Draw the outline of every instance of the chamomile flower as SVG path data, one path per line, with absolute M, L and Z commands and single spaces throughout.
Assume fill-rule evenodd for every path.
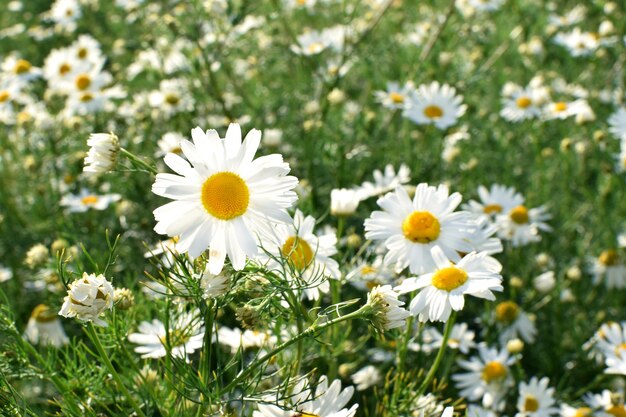
M 329 386 L 328 381 L 326 376 L 322 376 L 319 381 L 313 393 L 309 382 L 304 379 L 295 386 L 294 391 L 294 395 L 290 396 L 290 401 L 279 406 L 271 404 L 258 404 L 258 411 L 254 411 L 253 417 L 293 417 L 294 415 L 324 417 L 354 417 L 359 404 L 354 404 L 350 408 L 346 408 L 347 405 L 354 392 L 354 387 L 347 387 L 342 390 L 342 386 L 340 380 L 334 380 Z
M 468 329 L 468 325 L 465 323 L 455 323 L 448 338 L 447 347 L 451 349 L 457 349 L 464 354 L 469 353 L 469 349 L 473 348 L 477 345 L 474 341 L 475 333 Z M 441 347 L 443 340 L 443 334 L 433 327 L 427 327 L 423 330 L 422 337 L 422 344 L 409 344 L 409 348 L 413 350 L 421 350 L 427 353 L 437 350 Z
M 78 195 L 68 194 L 62 197 L 60 204 L 62 206 L 67 207 L 69 212 L 85 212 L 90 209 L 99 210 L 105 210 L 112 203 L 120 200 L 122 195 L 116 194 L 112 194 L 98 195 L 93 193 L 86 189 L 82 189 Z
M 385 165 L 384 173 L 379 170 L 374 170 L 373 175 L 374 179 L 374 183 L 366 181 L 360 187 L 362 198 L 367 198 L 380 195 L 393 190 L 397 187 L 405 184 L 410 181 L 410 169 L 404 163 L 398 168 L 397 174 L 392 164 Z
M 4 76 L 8 77 L 12 81 L 21 85 L 23 85 L 37 78 L 41 77 L 42 71 L 41 69 L 34 66 L 27 60 L 14 55 L 9 55 L 4 60 L 0 66 Z
M 517 338 L 521 338 L 528 343 L 533 343 L 535 339 L 537 332 L 536 326 L 527 313 L 522 310 L 518 304 L 509 300 L 498 303 L 495 309 L 495 317 L 499 332 L 499 342 L 503 345 L 510 340 Z
M 95 175 L 113 170 L 117 163 L 117 159 L 120 148 L 119 138 L 114 133 L 98 133 L 96 134 L 91 134 L 86 143 L 90 148 L 84 162 L 85 165 L 82 171 L 89 175 Z
M 360 190 L 348 189 L 343 188 L 341 189 L 335 189 L 331 190 L 331 206 L 330 211 L 333 216 L 348 216 L 354 214 L 359 204 L 363 199 L 363 196 Z
M 404 302 L 398 300 L 399 294 L 394 291 L 390 285 L 374 287 L 368 295 L 367 304 L 371 306 L 373 311 L 370 317 L 370 321 L 379 331 L 383 331 L 403 326 L 405 325 L 405 319 L 411 316 L 409 312 L 402 308 Z
M 600 417 L 620 417 L 626 415 L 626 408 L 624 405 L 623 395 L 615 393 L 605 389 L 601 393 L 597 394 L 588 393 L 583 398 L 587 405 L 595 411 L 594 414 Z
M 170 327 L 169 331 L 162 322 L 156 319 L 152 320 L 152 322 L 144 321 L 139 325 L 137 333 L 132 333 L 127 337 L 130 342 L 139 345 L 133 350 L 141 355 L 142 358 L 152 358 L 154 359 L 166 356 L 169 350 L 171 350 L 171 355 L 175 357 L 184 358 L 196 350 L 201 348 L 203 344 L 204 333 L 204 329 L 202 321 L 198 319 L 199 311 L 194 312 L 182 312 L 177 314 L 174 318 L 170 320 Z
M 403 109 L 407 108 L 410 103 L 410 96 L 415 89 L 412 83 L 407 83 L 403 86 L 396 82 L 388 82 L 386 91 L 375 91 L 374 93 L 376 100 L 386 108 L 393 110 Z
M 511 241 L 512 246 L 516 247 L 525 245 L 532 242 L 537 242 L 541 240 L 540 231 L 551 231 L 552 229 L 545 221 L 552 217 L 543 206 L 529 209 L 524 205 L 519 205 L 497 216 L 496 220 L 499 230 L 499 237 L 505 240 Z
M 162 80 L 159 86 L 159 90 L 152 91 L 148 96 L 149 104 L 156 109 L 159 113 L 169 117 L 181 112 L 192 111 L 194 103 L 193 97 L 190 93 L 185 80 L 181 79 L 169 79 Z
M 256 235 L 266 235 L 268 222 L 289 223 L 291 219 L 286 211 L 297 198 L 293 189 L 297 184 L 297 179 L 287 175 L 290 167 L 276 154 L 253 159 L 261 138 L 261 132 L 257 130 L 250 131 L 242 144 L 240 125 L 230 124 L 225 139 L 221 139 L 215 129 L 204 132 L 198 127 L 191 132 L 194 143 L 185 140 L 180 143 L 186 160 L 172 153 L 166 154 L 164 162 L 179 175 L 159 173 L 151 189 L 155 194 L 175 200 L 153 211 L 157 222 L 155 232 L 172 236 L 181 235 L 176 247 L 180 253 L 188 252 L 190 256 L 197 257 L 209 247 L 209 271 L 214 274 L 220 274 L 227 254 L 235 270 L 242 270 L 247 257 L 254 257 L 257 253 Z
M 340 275 L 338 262 L 331 258 L 337 252 L 336 247 L 337 239 L 334 233 L 317 236 L 313 231 L 316 219 L 311 216 L 305 216 L 300 210 L 296 210 L 292 225 L 281 224 L 273 228 L 272 238 L 262 241 L 264 249 L 268 251 L 270 257 L 261 255 L 270 270 L 283 270 L 277 259 L 282 257 L 287 260 L 288 266 L 285 272 L 294 279 L 305 285 L 303 292 L 308 299 L 317 300 L 321 293 L 327 293 L 331 288 L 326 278 L 339 279 Z
M 519 387 L 519 394 L 517 404 L 518 412 L 515 417 L 546 417 L 558 413 L 558 408 L 555 407 L 554 392 L 554 388 L 548 388 L 549 380 L 546 376 L 540 380 L 536 377 L 532 377 L 528 383 L 522 382 Z
M 618 251 L 610 249 L 602 252 L 599 257 L 593 260 L 589 269 L 593 276 L 593 281 L 594 285 L 599 285 L 604 282 L 606 288 L 610 289 L 614 288 L 621 289 L 626 288 L 626 266 L 620 258 Z
M 469 239 L 469 242 L 472 246 L 474 252 L 485 252 L 490 255 L 501 253 L 503 250 L 502 242 L 499 238 L 493 236 L 499 231 L 496 225 L 491 223 L 488 218 L 484 217 L 476 219 L 476 228 Z
M 573 407 L 567 404 L 563 403 L 560 406 L 560 413 L 561 417 L 593 417 L 593 410 L 588 407 Z
M 181 142 L 185 139 L 184 136 L 176 132 L 166 132 L 162 137 L 157 143 L 159 149 L 155 156 L 162 157 L 168 153 L 181 154 L 182 152 L 181 146 Z
M 417 186 L 412 202 L 404 188 L 400 187 L 378 199 L 377 204 L 386 211 L 375 211 L 365 222 L 366 238 L 383 242 L 388 251 L 384 261 L 400 270 L 408 267 L 412 273 L 421 274 L 432 271 L 436 266 L 430 249 L 439 246 L 447 258 L 454 262 L 460 261 L 459 252 L 469 253 L 473 248 L 468 241 L 475 227 L 470 214 L 466 212 L 454 212 L 463 197 L 458 193 L 449 194 L 448 188 L 443 184 L 436 187 L 423 183 Z
M 24 333 L 25 338 L 33 344 L 49 345 L 60 347 L 70 342 L 66 334 L 58 317 L 49 307 L 43 304 L 39 304 L 32 312 Z
M 535 88 L 527 87 L 526 88 L 516 91 L 510 96 L 503 98 L 503 107 L 500 114 L 506 121 L 517 122 L 533 118 L 538 118 L 542 113 L 541 106 L 544 104 L 542 95 L 538 94 Z
M 417 91 L 411 95 L 410 106 L 405 110 L 404 115 L 415 123 L 420 125 L 425 124 L 433 124 L 439 129 L 443 130 L 455 124 L 459 118 L 465 114 L 467 106 L 462 103 L 463 97 L 456 94 L 456 89 L 446 84 L 441 85 L 437 82 L 433 82 L 428 85 L 420 85 Z
M 572 57 L 588 56 L 594 53 L 600 45 L 599 38 L 594 33 L 580 31 L 580 28 L 575 28 L 569 32 L 561 32 L 556 35 L 553 41 L 558 45 L 565 47 Z
M 53 22 L 60 26 L 62 28 L 70 32 L 75 30 L 76 26 L 76 22 L 82 15 L 82 13 L 78 0 L 56 0 L 52 6 L 50 12 L 50 16 Z
M 368 365 L 355 372 L 351 377 L 352 381 L 356 386 L 356 391 L 362 391 L 366 390 L 371 387 L 377 385 L 382 379 L 381 374 L 377 367 L 372 365 Z
M 513 188 L 498 184 L 492 184 L 489 190 L 483 185 L 478 187 L 478 194 L 481 201 L 470 200 L 463 208 L 470 211 L 480 217 L 485 217 L 492 219 L 499 214 L 508 212 L 515 207 L 524 204 L 524 197 Z
M 310 31 L 297 36 L 297 45 L 292 45 L 290 50 L 299 55 L 310 56 L 319 54 L 331 45 L 328 39 L 324 34 L 317 31 Z
M 460 367 L 467 371 L 466 373 L 455 374 L 451 377 L 456 383 L 457 388 L 460 390 L 460 395 L 471 401 L 482 400 L 483 407 L 498 409 L 503 405 L 502 401 L 509 389 L 513 386 L 514 382 L 510 367 L 515 362 L 514 358 L 510 357 L 508 352 L 505 348 L 499 351 L 495 348 L 488 348 L 484 343 L 478 346 L 478 355 L 467 360 L 459 359 L 458 363 Z
M 554 119 L 559 119 L 563 120 L 569 117 L 576 116 L 584 110 L 587 110 L 589 104 L 583 99 L 579 99 L 574 101 L 557 101 L 549 103 L 543 108 L 543 113 L 545 118 L 549 120 Z
M 407 293 L 417 290 L 421 290 L 411 302 L 409 310 L 413 316 L 418 316 L 420 321 L 447 321 L 452 311 L 459 311 L 463 309 L 465 294 L 494 301 L 495 297 L 492 291 L 502 291 L 502 278 L 500 274 L 502 267 L 500 263 L 485 253 L 478 253 L 473 252 L 465 256 L 455 264 L 450 261 L 439 247 L 435 246 L 430 250 L 436 266 L 434 272 L 425 274 L 418 277 L 405 279 L 401 285 L 395 289 L 403 293 Z
M 373 261 L 362 260 L 358 262 L 356 266 L 346 274 L 346 280 L 359 289 L 368 291 L 379 285 L 384 285 L 391 282 L 395 275 L 393 269 L 388 265 L 384 263 L 382 255 L 378 255 Z
M 68 318 L 76 317 L 79 321 L 92 322 L 99 326 L 106 327 L 108 323 L 99 317 L 113 307 L 114 294 L 114 290 L 110 282 L 102 275 L 88 274 L 85 272 L 81 278 L 71 283 L 68 290 L 61 309 L 58 314 Z

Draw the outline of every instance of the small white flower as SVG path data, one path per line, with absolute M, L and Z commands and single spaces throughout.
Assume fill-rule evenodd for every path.
M 69 342 L 68 338 L 57 315 L 51 311 L 49 307 L 43 304 L 39 304 L 32 312 L 24 332 L 24 337 L 33 344 L 50 345 L 57 347 L 63 346 Z
M 203 291 L 203 297 L 206 299 L 215 298 L 220 296 L 224 294 L 228 291 L 230 283 L 229 277 L 222 273 L 216 275 L 211 273 L 208 268 L 207 268 L 201 276 L 200 279 L 200 286 Z
M 11 269 L 9 268 L 0 266 L 0 283 L 8 281 L 13 278 L 13 273 Z
M 380 371 L 374 365 L 369 365 L 362 368 L 358 371 L 353 374 L 351 378 L 354 384 L 356 384 L 356 388 L 359 392 L 367 389 L 378 384 L 382 380 Z
M 82 189 L 78 195 L 68 194 L 61 198 L 60 205 L 68 208 L 68 211 L 73 213 L 78 212 L 85 212 L 90 209 L 99 210 L 104 210 L 113 202 L 115 202 L 121 199 L 121 195 L 117 194 L 96 195 L 90 192 L 86 189 Z
M 541 274 L 533 279 L 533 285 L 536 290 L 541 293 L 547 293 L 551 291 L 555 287 L 556 283 L 555 275 L 554 271 L 548 271 Z
M 85 272 L 82 277 L 69 285 L 68 295 L 64 299 L 64 303 L 58 314 L 68 318 L 75 317 L 82 321 L 91 322 L 100 326 L 106 327 L 107 323 L 98 317 L 108 309 L 112 309 L 114 298 L 114 290 L 110 282 L 109 283 L 103 275 L 88 274 Z
M 112 133 L 100 133 L 96 134 L 91 134 L 86 144 L 91 147 L 90 148 L 84 162 L 85 165 L 83 171 L 84 172 L 91 175 L 103 173 L 113 170 L 116 166 L 118 154 L 120 150 L 120 145 L 118 137 Z
M 335 216 L 348 216 L 354 214 L 363 196 L 362 196 L 360 191 L 351 189 L 333 189 L 331 192 L 331 214 Z
M 405 325 L 405 319 L 410 316 L 410 313 L 401 307 L 406 303 L 398 300 L 398 293 L 395 292 L 390 285 L 376 286 L 368 295 L 367 304 L 373 307 L 373 312 L 370 319 L 373 325 L 378 329 L 382 331 L 403 326 Z
M 419 86 L 417 92 L 412 94 L 409 106 L 405 109 L 404 116 L 408 118 L 417 124 L 433 124 L 439 129 L 443 130 L 453 125 L 457 122 L 458 118 L 465 114 L 467 106 L 462 103 L 463 97 L 456 94 L 456 89 L 446 84 L 441 85 L 437 82 L 430 83 L 432 84 Z
M 362 198 L 367 198 L 380 195 L 393 190 L 397 187 L 407 183 L 410 181 L 410 168 L 403 163 L 396 174 L 394 167 L 390 164 L 387 164 L 383 173 L 379 169 L 373 171 L 374 182 L 364 182 L 360 187 Z
M 558 408 L 555 407 L 554 392 L 555 388 L 548 388 L 549 379 L 545 377 L 540 380 L 536 377 L 532 377 L 528 383 L 522 382 L 519 388 L 519 395 L 517 405 L 518 412 L 515 417 L 546 417 L 558 413 Z

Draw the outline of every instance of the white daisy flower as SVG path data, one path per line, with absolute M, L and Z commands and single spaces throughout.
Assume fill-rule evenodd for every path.
M 9 55 L 4 60 L 0 66 L 4 76 L 8 77 L 11 81 L 20 85 L 24 85 L 37 78 L 41 77 L 42 73 L 41 69 L 33 66 L 29 61 L 14 55 Z
M 331 190 L 331 206 L 330 210 L 332 215 L 337 216 L 348 216 L 354 214 L 360 202 L 363 198 L 360 190 L 348 189 L 343 188 L 341 189 L 335 189 Z
M 110 282 L 109 283 L 103 275 L 88 274 L 84 272 L 82 278 L 76 280 L 70 284 L 61 309 L 58 314 L 68 318 L 76 317 L 80 321 L 92 322 L 98 326 L 107 327 L 107 322 L 99 318 L 107 310 L 113 308 L 114 290 Z
M 619 254 L 616 250 L 610 249 L 602 252 L 599 257 L 593 260 L 590 266 L 589 270 L 593 275 L 593 281 L 594 285 L 600 285 L 603 281 L 607 289 L 615 288 L 620 289 L 626 288 L 626 266 L 620 258 Z
M 90 209 L 100 210 L 104 210 L 112 203 L 120 200 L 122 195 L 116 194 L 95 195 L 86 189 L 82 189 L 78 195 L 68 194 L 62 197 L 59 205 L 67 207 L 69 212 L 85 212 Z
M 219 343 L 230 348 L 232 354 L 236 353 L 240 349 L 263 348 L 270 348 L 277 343 L 277 337 L 271 334 L 267 331 L 260 331 L 247 329 L 243 332 L 238 328 L 231 329 L 222 325 L 218 330 Z
M 475 333 L 468 329 L 468 325 L 465 323 L 457 323 L 452 327 L 447 343 L 447 347 L 451 349 L 457 349 L 464 354 L 469 353 L 469 349 L 473 348 L 477 345 L 474 341 Z M 425 353 L 429 353 L 440 348 L 443 341 L 443 334 L 433 327 L 426 327 L 422 333 L 422 344 L 414 343 L 409 343 L 409 349 L 417 351 L 424 351 Z
M 618 138 L 622 140 L 626 140 L 626 108 L 620 107 L 613 113 L 611 115 L 608 120 L 610 132 Z
M 503 400 L 508 391 L 514 384 L 514 380 L 509 367 L 515 362 L 514 358 L 509 356 L 509 352 L 505 349 L 499 351 L 495 348 L 489 348 L 484 344 L 478 344 L 478 355 L 467 360 L 459 359 L 458 363 L 460 367 L 468 371 L 468 372 L 460 374 L 455 374 L 451 377 L 456 383 L 457 388 L 460 390 L 460 395 L 471 401 L 481 400 L 484 407 L 498 410 L 504 405 Z
M 56 0 L 52 6 L 50 12 L 50 16 L 53 22 L 68 31 L 73 31 L 76 27 L 76 22 L 82 15 L 82 13 L 78 0 Z
M 50 345 L 56 347 L 60 347 L 70 342 L 66 334 L 58 317 L 49 307 L 43 304 L 39 304 L 32 312 L 24 332 L 24 337 L 33 344 Z
M 593 417 L 593 410 L 588 407 L 573 407 L 567 404 L 563 403 L 560 406 L 560 413 L 561 417 Z
M 407 108 L 410 103 L 411 94 L 416 90 L 412 83 L 407 83 L 403 86 L 396 82 L 388 82 L 386 91 L 379 90 L 374 92 L 375 97 L 377 102 L 381 103 L 384 107 L 392 110 L 403 109 Z
M 86 143 L 90 148 L 84 162 L 85 165 L 83 171 L 90 175 L 105 173 L 113 170 L 117 163 L 117 157 L 120 150 L 120 145 L 118 137 L 112 133 L 100 133 L 96 134 L 91 134 Z
M 570 26 L 581 22 L 585 17 L 586 12 L 586 8 L 582 5 L 577 5 L 568 12 L 562 15 L 550 14 L 548 18 L 548 23 L 557 27 Z
M 606 356 L 605 363 L 607 367 L 603 373 L 609 374 L 626 375 L 626 352 L 623 351 L 626 350 L 626 344 L 624 348 L 620 349 L 615 353 L 610 354 Z
M 230 280 L 228 276 L 222 273 L 216 275 L 209 272 L 208 267 L 200 276 L 200 286 L 203 291 L 203 296 L 205 299 L 209 299 L 218 297 L 224 294 L 228 291 L 230 284 Z
M 376 257 L 373 261 L 362 260 L 358 262 L 356 266 L 346 274 L 346 281 L 350 282 L 355 287 L 362 290 L 368 291 L 377 286 L 388 284 L 391 282 L 395 275 L 394 270 L 384 263 L 382 255 Z
M 552 229 L 545 221 L 551 218 L 551 215 L 547 213 L 545 207 L 540 207 L 529 209 L 524 205 L 519 205 L 496 217 L 496 223 L 499 228 L 499 238 L 511 241 L 512 246 L 516 247 L 525 245 L 532 242 L 537 242 L 541 240 L 540 231 L 551 231 Z
M 162 137 L 157 143 L 159 149 L 156 154 L 157 157 L 162 157 L 169 153 L 182 154 L 181 143 L 185 138 L 185 137 L 179 133 L 175 132 L 166 132 Z
M 387 164 L 383 173 L 377 169 L 373 171 L 374 182 L 363 182 L 360 188 L 363 199 L 380 195 L 393 190 L 397 187 L 405 184 L 410 181 L 410 169 L 403 163 L 396 174 L 394 167 L 390 164 Z
M 469 242 L 472 246 L 474 252 L 485 252 L 490 255 L 501 253 L 503 250 L 502 241 L 498 238 L 493 236 L 499 231 L 497 225 L 491 223 L 487 217 L 481 217 L 476 220 L 476 228 L 469 239 Z
M 190 93 L 185 80 L 181 79 L 168 79 L 160 81 L 159 89 L 151 92 L 148 97 L 149 104 L 168 118 L 180 112 L 185 112 L 193 110 L 194 102 L 193 97 Z
M 465 256 L 455 264 L 450 261 L 439 247 L 435 246 L 430 250 L 436 265 L 435 271 L 418 277 L 405 279 L 401 285 L 395 289 L 403 293 L 407 293 L 417 290 L 421 290 L 411 302 L 409 310 L 413 316 L 418 316 L 420 321 L 447 321 L 452 311 L 461 311 L 464 306 L 464 295 L 466 294 L 494 301 L 495 297 L 492 291 L 502 291 L 502 278 L 499 273 L 502 268 L 500 263 L 485 253 L 478 253 L 473 252 Z
M 316 220 L 311 216 L 305 216 L 299 209 L 295 212 L 292 224 L 281 224 L 274 227 L 272 233 L 272 238 L 262 240 L 262 247 L 268 251 L 269 255 L 261 254 L 260 257 L 269 270 L 282 271 L 283 267 L 276 258 L 286 259 L 289 265 L 286 271 L 295 281 L 300 281 L 298 286 L 304 284 L 303 293 L 309 300 L 317 300 L 321 293 L 328 293 L 331 288 L 326 278 L 339 279 L 341 275 L 338 263 L 331 257 L 337 253 L 336 245 L 337 239 L 334 233 L 318 236 L 313 233 Z
M 13 278 L 13 273 L 11 269 L 11 268 L 4 267 L 0 264 L 0 283 L 9 281 L 9 280 Z
M 574 101 L 560 101 L 548 103 L 543 109 L 544 116 L 547 120 L 556 119 L 565 119 L 569 117 L 576 116 L 589 108 L 588 103 L 583 99 L 579 99 Z
M 544 103 L 543 98 L 545 97 L 538 90 L 532 87 L 528 87 L 515 91 L 511 96 L 503 97 L 503 107 L 499 114 L 506 120 L 513 122 L 518 122 L 529 119 L 541 117 L 542 112 L 541 107 Z
M 198 319 L 199 311 L 193 312 L 182 312 L 177 314 L 170 322 L 169 336 L 164 324 L 155 318 L 152 322 L 144 321 L 139 325 L 137 333 L 132 333 L 128 336 L 128 340 L 132 343 L 139 345 L 133 350 L 137 353 L 141 354 L 141 358 L 160 358 L 167 355 L 168 347 L 170 347 L 172 356 L 181 358 L 185 358 L 196 350 L 202 348 L 204 335 L 204 329 L 202 321 Z
M 398 300 L 399 294 L 394 291 L 390 285 L 376 286 L 368 293 L 367 304 L 371 306 L 373 310 L 370 319 L 372 323 L 378 330 L 383 331 L 404 326 L 405 324 L 405 319 L 409 317 L 410 313 L 401 307 L 406 303 Z
M 555 388 L 548 388 L 549 380 L 546 376 L 540 380 L 536 377 L 532 377 L 528 383 L 522 382 L 519 387 L 519 394 L 517 404 L 518 412 L 515 417 L 547 417 L 556 414 L 559 410 L 555 405 L 554 392 Z
M 240 127 L 236 124 L 230 124 L 225 139 L 221 139 L 215 129 L 204 132 L 199 127 L 192 130 L 193 143 L 185 140 L 180 143 L 186 160 L 172 153 L 166 154 L 164 162 L 179 175 L 158 173 L 152 190 L 155 194 L 175 200 L 154 210 L 156 222 L 155 232 L 173 237 L 181 235 L 176 247 L 180 253 L 188 252 L 190 256 L 197 257 L 209 247 L 209 271 L 214 274 L 220 274 L 227 254 L 235 270 L 243 269 L 247 257 L 254 257 L 257 253 L 256 235 L 265 235 L 268 222 L 289 223 L 291 219 L 285 210 L 291 206 L 297 198 L 293 189 L 297 184 L 297 178 L 287 175 L 290 166 L 276 154 L 253 159 L 261 138 L 261 132 L 257 130 L 250 131 L 242 144 Z
M 473 248 L 468 242 L 475 228 L 475 224 L 468 212 L 453 212 L 463 199 L 459 193 L 449 194 L 448 188 L 443 184 L 436 187 L 423 183 L 417 186 L 412 202 L 404 188 L 400 187 L 378 199 L 377 204 L 386 211 L 375 211 L 365 222 L 366 238 L 382 241 L 388 250 L 384 261 L 395 266 L 400 270 L 408 267 L 412 273 L 421 274 L 432 271 L 437 266 L 431 254 L 431 248 L 439 246 L 447 258 L 457 263 L 460 259 L 459 252 L 469 253 Z
M 52 91 L 63 91 L 59 86 L 70 84 L 72 81 L 71 75 L 75 73 L 75 69 L 79 64 L 69 48 L 64 48 L 60 49 L 55 49 L 50 52 L 44 61 L 43 72 L 44 77 L 48 83 L 48 88 Z
M 575 28 L 569 32 L 559 32 L 554 38 L 554 42 L 558 45 L 565 47 L 572 57 L 588 56 L 592 55 L 597 50 L 600 45 L 599 38 L 594 34 L 590 32 L 583 32 L 580 28 Z
M 354 417 L 359 404 L 354 404 L 348 409 L 346 407 L 354 392 L 354 387 L 347 387 L 342 390 L 341 382 L 335 379 L 329 387 L 328 381 L 326 376 L 322 376 L 319 381 L 313 393 L 309 382 L 303 379 L 298 383 L 294 389 L 294 395 L 289 397 L 289 403 L 281 404 L 281 407 L 271 404 L 258 404 L 258 411 L 254 411 L 253 417 L 293 417 L 293 415 L 323 417 Z
M 621 417 L 626 415 L 626 408 L 624 405 L 622 394 L 612 392 L 605 389 L 599 394 L 588 393 L 583 398 L 584 400 L 594 411 L 592 415 L 599 417 Z
M 528 314 L 521 309 L 518 304 L 512 301 L 503 301 L 496 305 L 495 312 L 496 323 L 499 330 L 499 341 L 503 346 L 509 341 L 517 338 L 521 338 L 528 343 L 533 343 L 537 334 L 537 330 L 535 325 Z
M 435 81 L 428 85 L 420 85 L 417 91 L 411 95 L 409 107 L 405 109 L 404 116 L 408 118 L 417 124 L 433 124 L 439 129 L 443 130 L 455 124 L 459 118 L 465 114 L 467 106 L 462 103 L 463 97 L 456 94 L 456 89 L 446 84 L 441 85 Z
M 489 190 L 483 185 L 478 187 L 478 194 L 481 202 L 470 200 L 463 208 L 470 211 L 480 217 L 486 217 L 490 219 L 495 218 L 496 215 L 509 212 L 511 209 L 524 203 L 524 197 L 513 188 L 498 184 L 492 184 Z
M 310 31 L 297 36 L 297 45 L 292 45 L 290 50 L 299 55 L 310 56 L 319 54 L 329 47 L 330 43 L 328 37 L 317 31 Z
M 377 367 L 372 365 L 368 365 L 355 372 L 351 377 L 352 381 L 356 386 L 356 391 L 362 391 L 366 390 L 371 387 L 376 385 L 381 382 L 382 378 L 381 374 Z

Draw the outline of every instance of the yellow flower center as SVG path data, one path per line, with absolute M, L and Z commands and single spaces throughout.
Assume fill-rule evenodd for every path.
M 423 111 L 424 115 L 429 118 L 432 119 L 437 119 L 443 116 L 443 112 L 442 108 L 436 105 L 428 105 Z
M 73 10 L 69 9 L 67 9 L 65 13 L 65 14 L 67 17 L 71 17 L 73 14 Z
M 83 205 L 91 205 L 97 203 L 98 199 L 98 197 L 94 195 L 89 195 L 82 198 L 81 201 Z
M 402 230 L 405 237 L 415 243 L 428 243 L 437 239 L 440 233 L 440 224 L 437 218 L 429 212 L 425 211 L 414 211 L 404 219 L 402 226 Z
M 616 346 L 614 350 L 616 355 L 618 356 L 622 356 L 623 351 L 626 351 L 626 343 L 621 343 L 620 345 Z
M 398 104 L 404 103 L 405 99 L 403 95 L 399 93 L 393 92 L 392 91 L 389 95 L 389 97 L 393 103 Z
M 538 410 L 539 408 L 539 403 L 535 396 L 530 395 L 526 395 L 524 402 L 524 411 L 530 412 L 534 412 Z
M 8 101 L 10 97 L 10 93 L 8 91 L 4 90 L 2 91 L 0 91 L 0 103 L 2 103 Z
M 554 104 L 554 108 L 556 112 L 562 112 L 566 110 L 567 110 L 567 103 L 563 102 L 557 102 Z
M 307 1 L 308 0 L 297 0 L 297 4 L 301 6 L 302 6 L 306 5 Z
M 515 302 L 511 301 L 506 301 L 499 303 L 496 307 L 496 319 L 501 322 L 509 324 L 515 321 L 519 314 L 519 306 Z
M 297 270 L 302 271 L 308 267 L 313 260 L 314 254 L 309 244 L 305 240 L 300 238 L 297 236 L 292 236 L 287 239 L 281 250 L 282 256 L 288 257 L 289 261 Z
M 14 67 L 14 72 L 17 74 L 22 74 L 27 72 L 31 70 L 32 65 L 27 61 L 23 59 L 19 59 L 16 63 Z
M 532 104 L 532 102 L 528 97 L 522 96 L 523 97 L 519 97 L 516 101 L 516 105 L 520 108 L 524 109 L 528 107 Z
M 85 93 L 80 96 L 80 101 L 83 102 L 88 102 L 92 101 L 94 97 L 93 96 L 91 93 Z
M 86 74 L 81 74 L 76 77 L 75 82 L 76 87 L 80 90 L 86 90 L 91 84 L 91 78 Z
M 503 378 L 507 375 L 507 369 L 501 362 L 495 361 L 491 361 L 486 364 L 482 372 L 482 378 L 485 382 L 490 383 L 494 381 L 499 380 Z
M 59 67 L 59 73 L 60 75 L 64 75 L 71 71 L 71 67 L 69 64 L 65 63 Z
M 201 192 L 201 201 L 206 211 L 213 216 L 221 220 L 230 220 L 242 215 L 246 212 L 249 202 L 250 195 L 248 187 L 244 180 L 236 174 L 231 172 L 219 172 L 208 178 L 203 184 Z
M 78 49 L 77 54 L 79 58 L 83 59 L 87 57 L 88 52 L 87 48 L 83 47 L 82 47 Z
M 614 416 L 615 417 L 626 417 L 626 410 L 623 405 L 613 405 L 613 406 L 606 410 L 606 412 Z
M 509 214 L 511 219 L 516 223 L 519 224 L 527 224 L 529 221 L 529 217 L 528 210 L 525 206 L 521 205 L 516 207 L 515 207 L 511 210 Z
M 589 416 L 592 412 L 591 408 L 585 407 L 580 407 L 582 408 L 578 408 L 574 414 L 573 417 L 585 417 Z
M 618 262 L 618 256 L 617 251 L 613 250 L 606 250 L 601 253 L 601 254 L 598 259 L 601 264 L 607 266 L 612 266 L 617 264 Z
M 168 104 L 173 105 L 179 104 L 180 100 L 179 96 L 173 93 L 167 93 L 165 96 L 165 100 Z
M 376 272 L 377 270 L 376 268 L 370 265 L 366 265 L 361 267 L 360 271 L 362 275 L 366 275 L 371 274 Z
M 308 53 L 315 53 L 323 49 L 323 45 L 321 43 L 317 42 L 312 42 L 314 43 L 309 44 L 306 49 Z
M 375 279 L 371 280 L 366 281 L 365 285 L 367 289 L 371 291 L 373 289 L 376 287 L 381 285 L 382 284 Z
M 438 270 L 433 276 L 431 282 L 434 287 L 449 292 L 461 286 L 467 281 L 468 277 L 467 273 L 463 270 L 456 267 L 452 266 Z
M 500 205 L 496 204 L 489 204 L 484 207 L 483 210 L 485 214 L 501 213 L 503 209 L 504 208 Z
M 307 412 L 302 412 L 295 415 L 298 417 L 320 417 L 319 415 Z
M 169 333 L 169 338 L 171 346 L 180 346 L 186 343 L 190 339 L 190 335 L 186 334 L 188 333 L 183 330 L 177 329 L 172 329 Z M 159 336 L 160 341 L 164 346 L 167 342 L 167 336 L 163 335 L 164 336 Z

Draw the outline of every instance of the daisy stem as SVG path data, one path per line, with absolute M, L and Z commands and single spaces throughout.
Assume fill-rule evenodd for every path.
M 281 344 L 249 365 L 246 369 L 240 372 L 223 390 L 223 392 L 229 392 L 241 382 L 245 380 L 263 364 L 275 356 L 288 347 L 307 337 L 314 337 L 322 331 L 339 323 L 363 317 L 369 314 L 369 306 L 365 305 L 358 310 L 348 314 L 320 324 L 315 323 L 291 339 Z
M 210 378 L 211 357 L 212 341 L 212 334 L 214 314 L 213 308 L 215 304 L 214 300 L 210 299 L 206 305 L 205 320 L 205 330 L 201 360 L 201 372 L 205 386 L 208 387 Z
M 157 171 L 155 167 L 135 155 L 124 148 L 120 148 L 120 152 L 127 158 L 131 161 L 132 164 L 136 166 L 144 169 L 151 174 L 156 175 Z
M 146 417 L 134 398 L 129 392 L 123 383 L 119 375 L 113 366 L 109 358 L 102 345 L 95 329 L 93 323 L 89 323 L 86 329 L 88 335 L 95 346 L 99 354 L 101 359 L 113 377 L 122 392 L 128 400 L 138 416 L 142 417 Z
M 435 359 L 425 378 L 417 392 L 417 396 L 422 395 L 428 387 L 432 381 L 441 363 L 444 353 L 446 349 L 448 340 L 456 317 L 456 312 L 453 311 L 448 320 L 445 327 L 443 337 L 442 343 Z
M 391 401 L 392 405 L 392 409 L 394 409 L 397 397 L 399 393 L 400 388 L 402 384 L 402 374 L 404 370 L 405 361 L 408 348 L 408 344 L 411 338 L 414 317 L 410 315 L 407 320 L 405 329 L 404 338 L 397 348 L 396 357 L 397 368 L 395 374 L 396 375 L 394 381 Z

